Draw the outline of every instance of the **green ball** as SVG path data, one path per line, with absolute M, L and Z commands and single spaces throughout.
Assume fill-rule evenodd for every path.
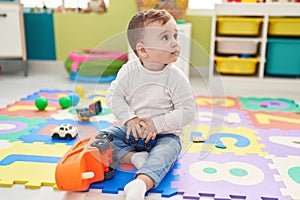
M 71 106 L 72 102 L 70 97 L 68 96 L 63 96 L 59 99 L 59 103 L 60 105 L 63 109 L 68 108 Z
M 36 97 L 35 104 L 35 105 L 38 109 L 39 110 L 45 110 L 45 109 L 48 105 L 48 100 L 44 97 L 38 97 L 37 99 Z

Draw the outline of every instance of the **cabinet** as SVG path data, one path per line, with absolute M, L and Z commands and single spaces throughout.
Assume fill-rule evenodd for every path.
M 212 86 L 217 82 L 216 79 L 222 79 L 223 83 L 230 82 L 250 81 L 266 85 L 266 84 L 270 83 L 274 88 L 276 83 L 280 84 L 300 82 L 296 77 L 282 78 L 268 76 L 265 72 L 267 60 L 266 54 L 268 41 L 272 36 L 269 34 L 270 22 L 274 17 L 300 17 L 300 4 L 294 3 L 242 3 L 236 4 L 230 3 L 216 4 L 212 19 L 211 40 L 209 72 L 209 81 Z M 283 37 L 283 35 L 278 35 L 275 37 Z
M 25 40 L 24 26 L 23 13 L 22 7 L 20 3 L 0 2 L 0 55 L 0 59 L 9 59 L 20 58 L 25 62 L 24 73 L 26 77 L 28 70 Z
M 191 27 L 192 29 L 191 23 L 187 23 L 183 24 L 178 24 L 178 41 L 181 48 L 180 55 L 180 56 L 175 63 L 176 66 L 182 70 L 187 77 L 189 77 L 190 65 L 191 37 Z M 128 54 L 128 59 L 135 59 L 137 58 L 133 51 L 131 49 L 129 45 L 128 46 L 129 49 Z

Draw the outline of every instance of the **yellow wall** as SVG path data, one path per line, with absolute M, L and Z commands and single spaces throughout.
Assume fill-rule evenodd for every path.
M 110 0 L 110 5 L 107 12 L 102 14 L 92 13 L 54 13 L 54 23 L 56 52 L 57 60 L 65 60 L 68 54 L 71 50 L 96 48 L 96 47 L 122 51 L 127 51 L 127 44 L 124 32 L 130 19 L 137 11 L 136 0 Z M 209 51 L 210 41 L 210 24 L 211 16 L 187 16 L 186 21 L 192 23 L 192 37 L 194 41 L 192 44 L 191 60 L 194 65 L 204 66 L 208 66 L 208 56 L 203 56 L 203 52 L 199 57 L 198 48 L 195 44 L 202 46 L 207 51 Z

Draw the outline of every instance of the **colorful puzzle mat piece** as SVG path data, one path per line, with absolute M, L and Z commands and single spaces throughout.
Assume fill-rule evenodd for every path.
M 90 188 L 93 189 L 102 189 L 102 192 L 117 194 L 119 190 L 123 191 L 125 186 L 128 182 L 134 178 L 134 174 L 136 170 L 133 166 L 129 165 L 121 165 L 116 171 L 115 169 L 115 174 L 113 178 L 110 180 L 106 180 L 101 182 L 93 183 Z M 169 197 L 173 196 L 177 193 L 177 189 L 175 189 L 171 188 L 171 182 L 176 181 L 178 181 L 178 176 L 173 174 L 173 170 L 178 168 L 178 165 L 174 165 L 174 166 L 165 177 L 160 185 L 156 188 L 149 191 L 149 192 L 154 193 L 161 193 L 162 197 Z
M 270 170 L 268 166 L 270 161 L 263 157 L 255 155 L 237 156 L 231 153 L 224 153 L 220 155 L 214 154 L 210 154 L 209 156 L 202 158 L 197 154 L 186 153 L 180 158 L 178 162 L 180 169 L 173 172 L 179 176 L 179 180 L 172 183 L 172 187 L 177 188 L 179 193 L 182 193 L 184 198 L 188 199 L 203 196 L 212 196 L 216 199 L 232 199 L 229 197 L 237 197 L 249 199 L 290 199 L 290 197 L 281 195 L 280 189 L 285 187 L 282 182 L 277 182 L 274 178 L 274 174 L 276 174 L 276 170 Z M 185 164 L 189 162 L 189 166 Z
M 193 199 L 198 199 L 203 196 L 210 196 L 216 199 L 228 199 L 236 197 L 251 199 L 299 199 L 300 183 L 299 177 L 300 169 L 299 163 L 300 155 L 299 150 L 300 142 L 298 106 L 293 100 L 264 98 L 247 98 L 198 96 L 196 100 L 198 107 L 198 114 L 193 123 L 185 127 L 182 137 L 183 151 L 177 163 L 158 187 L 149 192 L 160 193 L 164 197 L 170 197 L 176 194 L 182 194 L 184 198 Z M 81 97 L 79 106 L 66 109 L 61 108 L 58 101 L 61 96 L 72 94 L 72 90 L 41 90 L 20 100 L 0 110 L 0 186 L 11 186 L 17 183 L 25 184 L 25 187 L 36 188 L 46 185 L 56 188 L 54 175 L 56 164 L 69 148 L 79 139 L 94 136 L 100 130 L 112 125 L 120 124 L 105 105 L 105 97 L 106 91 L 93 91 L 87 92 Z M 116 171 L 113 179 L 92 184 L 90 188 L 98 188 L 107 193 L 118 193 L 119 190 L 123 190 L 126 183 L 133 179 L 135 170 L 132 165 L 121 165 Z M 79 134 L 76 139 L 69 141 L 52 139 L 50 132 L 52 128 L 63 123 L 69 123 L 75 125 L 79 130 Z M 80 122 L 76 116 L 76 108 L 88 106 L 94 100 L 101 100 L 103 112 L 91 118 L 90 122 Z M 47 98 L 49 102 L 49 110 L 39 111 L 34 107 L 34 101 L 39 95 Z M 205 141 L 197 143 L 193 142 L 194 137 L 203 137 Z
M 57 110 L 58 110 L 62 109 L 58 102 L 48 102 L 48 105 L 45 110 L 38 110 L 35 105 L 35 101 L 19 101 L 7 106 L 7 108 L 4 108 L 0 109 L 0 116 L 7 116 L 16 117 L 21 116 L 29 118 L 34 118 L 38 117 L 48 119 L 46 118 L 50 118 L 51 115 L 57 112 Z
M 10 187 L 14 184 L 25 184 L 25 187 L 32 188 L 39 188 L 42 186 L 55 186 L 55 171 L 56 165 L 63 155 L 68 151 L 70 147 L 62 144 L 58 144 L 50 145 L 42 143 L 35 143 L 27 144 L 20 141 L 12 142 L 11 145 L 6 148 L 1 149 L 0 154 L 0 186 L 5 186 Z
M 285 184 L 286 188 L 281 188 L 281 191 L 283 195 L 289 195 L 294 199 L 300 199 L 300 192 L 299 188 L 300 180 L 300 157 L 298 156 L 277 157 L 273 155 L 271 155 L 267 158 L 270 158 L 273 162 L 274 163 L 269 165 L 271 169 L 275 169 L 280 173 L 274 177 L 277 181 L 281 181 Z
M 248 98 L 240 97 L 240 100 L 244 109 L 258 111 L 256 110 L 271 111 L 276 111 L 291 112 L 295 112 L 300 111 L 299 107 L 296 103 L 295 101 L 288 99 L 280 98 L 276 99 L 272 98 Z
M 48 101 L 49 102 L 58 102 L 60 98 L 60 97 L 68 95 L 67 96 L 74 92 L 71 90 L 41 90 L 39 91 L 27 96 L 28 97 L 21 98 L 22 101 L 34 101 L 39 97 L 45 97 Z
M 239 99 L 234 97 L 223 97 L 213 96 L 215 97 L 209 96 L 202 96 L 198 95 L 200 96 L 196 96 L 196 102 L 198 106 L 198 107 L 205 108 L 209 108 L 213 110 L 216 109 L 225 108 L 229 109 L 236 108 L 238 109 L 240 106 Z
M 20 136 L 29 134 L 29 133 L 32 129 L 36 128 L 42 123 L 46 122 L 46 120 L 42 118 L 31 118 L 31 119 L 24 117 L 16 117 L 0 116 L 0 140 L 2 140 L 17 141 Z
M 254 112 L 249 111 L 248 114 L 251 121 L 251 126 L 257 127 L 263 129 L 277 128 L 283 130 L 299 129 L 300 125 L 300 114 L 292 112 L 289 113 L 285 112 L 281 112 L 275 111 L 277 112 L 268 112 L 264 111 Z
M 113 125 L 113 124 L 106 121 L 94 122 L 84 122 L 68 120 L 58 120 L 50 119 L 45 122 L 46 123 L 41 124 L 39 128 L 35 129 L 32 129 L 30 133 L 28 135 L 24 135 L 19 138 L 21 140 L 28 143 L 37 142 L 43 142 L 47 144 L 64 143 L 71 145 L 75 144 L 77 141 L 85 138 L 92 137 L 96 136 L 98 131 L 107 127 Z M 53 139 L 51 134 L 51 130 L 57 126 L 61 125 L 59 124 L 71 124 L 77 127 L 79 134 L 76 138 L 72 140 L 58 139 Z
M 202 132 L 191 132 L 190 137 L 183 137 L 183 148 L 186 152 L 195 153 L 199 152 L 204 153 L 210 153 L 221 154 L 227 152 L 231 152 L 237 155 L 257 154 L 263 156 L 268 154 L 262 150 L 265 146 L 259 142 L 261 138 L 257 136 L 256 137 L 257 131 L 249 128 L 243 127 L 232 128 L 223 126 L 215 129 L 211 130 L 211 127 L 207 126 L 199 126 L 199 130 Z M 193 142 L 194 135 L 206 138 L 204 142 L 196 143 Z M 219 148 L 215 148 L 216 143 L 217 144 L 227 147 L 223 149 Z

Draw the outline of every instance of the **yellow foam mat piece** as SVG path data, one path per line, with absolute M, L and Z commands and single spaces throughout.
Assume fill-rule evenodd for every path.
M 1 160 L 9 155 L 14 154 L 32 155 L 43 156 L 50 156 L 61 157 L 72 147 L 61 143 L 51 144 L 45 144 L 41 142 L 29 143 L 23 143 L 22 141 L 18 141 L 16 142 L 12 142 L 10 147 L 5 149 L 1 149 L 0 154 L 0 160 Z
M 249 128 L 244 127 L 240 127 L 230 128 L 225 126 L 219 127 L 211 127 L 203 125 L 198 127 L 198 132 L 202 132 L 203 136 L 207 141 L 211 134 L 217 134 L 228 133 L 233 134 L 247 138 L 250 142 L 249 146 L 243 147 L 238 147 L 234 145 L 237 141 L 235 138 L 227 137 L 221 137 L 220 139 L 227 148 L 223 149 L 219 148 L 216 148 L 214 143 L 194 143 L 190 140 L 190 136 L 189 134 L 182 136 L 183 144 L 183 149 L 188 152 L 192 152 L 194 153 L 208 151 L 215 154 L 220 154 L 226 152 L 231 152 L 236 155 L 240 155 L 255 154 L 262 156 L 268 155 L 268 153 L 261 150 L 266 146 L 258 142 L 262 139 L 256 135 L 257 131 Z
M 56 163 L 35 162 L 31 162 L 21 161 L 16 160 L 16 161 L 8 165 L 0 166 L 0 186 L 10 187 L 14 184 L 25 184 L 25 188 L 31 188 L 38 189 L 42 186 L 53 186 L 54 189 L 56 189 L 55 176 Z M 71 147 L 64 144 L 45 144 L 40 142 L 30 143 L 24 143 L 20 141 L 10 143 L 13 144 L 6 148 L 2 148 L 0 152 L 0 161 L 12 154 L 23 155 L 57 157 L 62 157 Z
M 26 162 L 21 162 L 17 161 L 7 166 L 0 166 L 0 186 L 10 187 L 14 184 L 25 184 L 25 187 L 28 188 L 38 189 L 42 186 L 52 186 L 55 188 L 56 183 L 55 180 L 55 172 L 56 164 L 52 163 L 48 163 Z

